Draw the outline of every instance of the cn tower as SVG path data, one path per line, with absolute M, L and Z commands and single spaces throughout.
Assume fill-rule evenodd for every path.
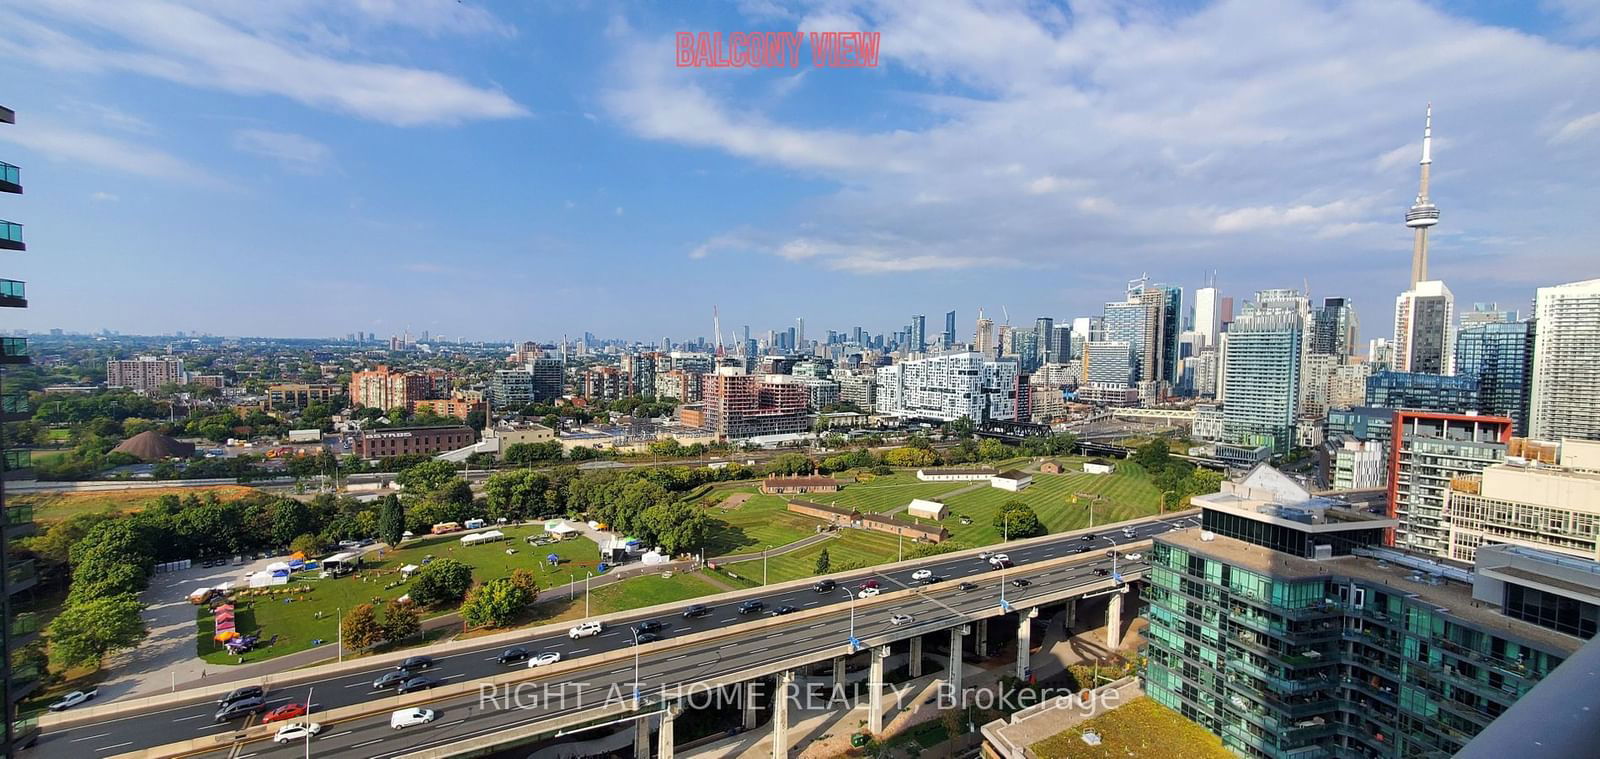
M 1415 236 L 1411 272 L 1411 285 L 1414 290 L 1418 282 L 1427 280 L 1427 237 L 1429 228 L 1437 224 L 1441 215 L 1438 209 L 1428 198 L 1431 157 L 1431 102 L 1427 107 L 1420 165 L 1420 187 L 1418 196 L 1405 215 L 1405 225 L 1415 230 Z

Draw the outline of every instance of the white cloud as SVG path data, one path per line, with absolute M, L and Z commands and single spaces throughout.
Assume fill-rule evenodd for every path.
M 1600 112 L 1595 112 L 1572 119 L 1561 126 L 1551 138 L 1550 143 L 1555 144 L 1567 142 L 1579 139 L 1590 133 L 1600 129 Z
M 258 129 L 242 129 L 234 132 L 232 142 L 233 147 L 243 152 L 271 159 L 278 162 L 286 168 L 299 173 L 317 173 L 323 170 L 332 158 L 332 150 L 325 145 L 308 137 L 292 133 Z
M 74 161 L 106 169 L 147 177 L 222 188 L 225 184 L 202 168 L 163 151 L 101 134 L 44 123 L 30 122 L 13 129 L 0 130 L 0 140 L 10 141 L 52 158 Z
M 1596 153 L 1569 149 L 1595 133 L 1579 95 L 1585 82 L 1600 81 L 1600 56 L 1588 50 L 1450 15 L 1423 1 L 1220 0 L 1194 9 L 1074 3 L 1069 14 L 1035 3 L 839 0 L 799 14 L 800 29 L 851 26 L 883 32 L 883 70 L 849 73 L 861 77 L 895 76 L 871 118 L 789 119 L 815 87 L 780 103 L 770 96 L 779 71 L 765 79 L 670 66 L 670 39 L 639 37 L 626 46 L 601 97 L 609 116 L 641 138 L 721 153 L 831 183 L 836 188 L 744 248 L 798 262 L 863 273 L 1004 265 L 1098 267 L 1111 281 L 1145 269 L 1175 278 L 1224 263 L 1262 279 L 1326 270 L 1354 286 L 1371 287 L 1373 272 L 1404 272 L 1411 238 L 1398 219 L 1415 192 L 1424 104 L 1434 102 L 1435 149 L 1432 193 L 1447 215 L 1436 233 L 1436 269 L 1455 275 L 1448 252 L 1460 232 L 1497 232 L 1558 219 L 1569 244 L 1600 234 L 1600 224 L 1572 210 L 1600 206 Z M 1569 156 L 1547 148 L 1547 140 L 1564 142 Z M 694 252 L 705 256 L 725 246 L 705 245 Z
M 0 53 L 47 67 L 79 71 L 124 71 L 244 95 L 277 95 L 314 107 L 338 111 L 393 125 L 450 124 L 473 120 L 525 116 L 528 110 L 499 90 L 474 86 L 448 74 L 421 68 L 364 60 L 348 51 L 358 46 L 323 25 L 312 9 L 338 7 L 344 4 L 203 3 L 189 4 L 172 0 L 121 0 L 112 4 L 85 0 L 55 0 L 0 9 L 0 24 L 9 30 L 0 43 Z M 453 18 L 456 30 L 476 28 L 472 16 L 460 17 L 445 4 L 418 0 L 365 0 L 355 5 L 374 23 L 419 23 L 428 19 Z
M 118 195 L 102 191 L 95 191 L 90 196 L 91 200 L 98 202 L 116 202 L 121 199 Z

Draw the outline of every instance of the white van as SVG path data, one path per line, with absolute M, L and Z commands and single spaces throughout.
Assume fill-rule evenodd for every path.
M 423 708 L 410 708 L 396 711 L 391 714 L 390 724 L 392 729 L 399 729 L 411 726 L 430 723 L 435 720 L 437 715 L 435 711 Z

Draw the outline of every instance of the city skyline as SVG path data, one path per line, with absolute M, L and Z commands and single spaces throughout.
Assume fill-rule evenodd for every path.
M 1442 130 L 1432 149 L 1444 160 L 1429 197 L 1451 214 L 1429 237 L 1430 277 L 1448 281 L 1460 300 L 1528 304 L 1536 287 L 1589 278 L 1597 190 L 1586 180 L 1600 163 L 1600 108 L 1573 83 L 1600 80 L 1590 19 L 1575 5 L 1494 11 L 1476 6 L 1280 4 L 1267 12 L 1236 1 L 1124 14 L 1081 9 L 1058 18 L 1032 10 L 941 4 L 930 35 L 900 5 L 841 6 L 839 13 L 780 3 L 692 8 L 600 4 L 562 12 L 450 1 L 330 8 L 294 3 L 260 10 L 139 0 L 108 16 L 80 3 L 0 6 L 9 29 L 0 64 L 21 120 L 3 135 L 10 154 L 33 169 L 17 210 L 30 240 L 61 254 L 19 261 L 19 280 L 73 282 L 80 298 L 43 298 L 14 327 L 312 337 L 405 329 L 482 339 L 590 331 L 642 340 L 708 333 L 710 305 L 719 303 L 729 324 L 789 324 L 797 302 L 745 284 L 777 281 L 817 305 L 812 321 L 893 325 L 909 314 L 1011 310 L 1020 319 L 1094 314 L 1110 292 L 1140 271 L 1193 292 L 1217 269 L 1221 292 L 1236 295 L 1311 282 L 1311 296 L 1340 295 L 1374 315 L 1405 288 L 1413 240 L 1398 227 L 1416 182 L 1417 115 L 1431 101 Z M 678 69 L 669 62 L 672 31 L 754 27 L 815 29 L 845 25 L 883 32 L 883 64 L 877 69 L 825 71 Z M 236 60 L 164 39 L 162 28 L 182 26 L 232 41 Z M 1298 41 L 1285 29 L 1322 28 L 1341 44 Z M 129 291 L 159 293 L 161 308 L 125 308 Z M 983 21 L 1009 44 L 982 44 L 966 21 Z M 1426 65 L 1394 67 L 1384 57 L 1399 48 Z M 1510 76 L 1517 88 L 1480 86 Z M 1148 59 L 1170 73 L 1147 77 Z M 1071 125 L 1039 133 L 1037 122 Z

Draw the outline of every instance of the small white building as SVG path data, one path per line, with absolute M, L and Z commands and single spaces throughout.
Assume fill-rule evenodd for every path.
M 1100 475 L 1113 473 L 1114 469 L 1114 464 L 1105 460 L 1099 459 L 1083 462 L 1082 469 L 1083 473 Z
M 1008 470 L 1008 471 L 994 475 L 990 479 L 991 486 L 1005 490 L 1015 492 L 1021 491 L 1031 485 L 1033 481 L 1032 475 L 1016 470 Z
M 941 520 L 947 515 L 947 508 L 945 504 L 935 501 L 923 499 L 913 499 L 907 508 L 907 514 L 913 517 L 934 520 Z
M 953 468 L 937 468 L 919 469 L 916 475 L 919 480 L 929 482 L 978 481 L 988 480 L 997 474 L 995 469 L 987 467 L 965 468 Z

